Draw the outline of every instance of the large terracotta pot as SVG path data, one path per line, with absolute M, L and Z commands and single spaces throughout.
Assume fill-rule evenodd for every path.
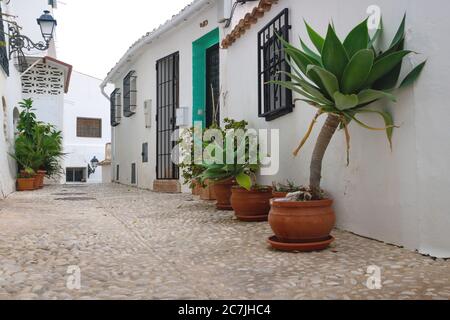
M 231 204 L 237 218 L 242 221 L 248 222 L 252 222 L 267 221 L 270 210 L 270 201 L 272 197 L 272 188 L 268 187 L 267 188 L 249 191 L 245 189 L 238 187 L 233 187 L 232 190 Z
M 193 184 L 194 185 L 192 189 L 192 194 L 196 196 L 200 196 L 202 192 L 202 188 L 201 184 L 196 181 L 194 181 Z
M 30 177 L 32 178 L 17 178 L 17 185 L 16 187 L 17 191 L 30 191 L 35 190 L 35 177 Z
M 332 207 L 333 201 L 329 200 L 301 202 L 287 202 L 274 199 L 271 203 L 272 208 L 269 217 L 269 222 L 278 242 L 287 243 L 319 243 L 330 239 L 330 234 L 335 225 L 336 217 Z
M 43 170 L 39 170 L 37 173 L 36 178 L 39 190 L 40 188 L 41 190 L 44 186 L 44 179 L 47 172 Z
M 213 184 L 211 181 L 207 181 L 205 182 L 206 186 L 205 188 L 201 188 L 201 192 L 200 197 L 202 200 L 210 201 L 211 200 L 216 200 L 216 197 L 214 191 Z

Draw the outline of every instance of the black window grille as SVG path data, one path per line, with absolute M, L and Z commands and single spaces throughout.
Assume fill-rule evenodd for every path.
M 123 108 L 123 115 L 126 117 L 130 117 L 135 114 L 137 105 L 137 77 L 135 71 L 130 71 L 123 81 L 123 99 L 124 103 Z
M 120 89 L 116 89 L 111 93 L 110 100 L 110 105 L 111 113 L 110 111 L 111 117 L 111 127 L 115 127 L 119 125 L 121 121 L 121 112 L 122 114 L 121 107 L 121 93 Z
M 102 138 L 102 119 L 82 118 L 77 118 L 77 137 L 86 138 Z
M 0 16 L 1 20 L 0 25 L 0 64 L 2 67 L 5 73 L 9 76 L 9 60 L 7 51 L 6 47 L 6 43 L 4 27 L 2 11 L 1 4 L 0 7 Z
M 116 181 L 119 181 L 120 179 L 120 165 L 117 165 L 116 168 Z
M 148 161 L 148 143 L 143 143 L 142 146 L 142 161 L 143 163 L 147 163 Z
M 284 72 L 290 73 L 291 70 L 281 42 L 278 36 L 282 37 L 284 40 L 289 41 L 289 31 L 291 27 L 289 24 L 289 9 L 286 8 L 263 28 L 258 34 L 258 72 L 259 116 L 264 118 L 268 121 L 276 119 L 293 111 L 293 107 L 292 92 L 289 90 L 276 84 L 267 83 L 274 80 L 281 81 L 290 81 L 289 77 Z
M 131 184 L 135 184 L 137 183 L 136 178 L 136 165 L 134 162 L 131 166 Z

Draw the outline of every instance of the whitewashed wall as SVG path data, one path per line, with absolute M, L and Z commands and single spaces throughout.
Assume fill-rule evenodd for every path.
M 138 93 L 136 114 L 129 118 L 122 117 L 121 124 L 113 129 L 113 171 L 115 176 L 116 165 L 120 164 L 120 183 L 131 184 L 131 164 L 136 162 L 137 172 L 137 187 L 151 189 L 156 178 L 156 124 L 155 120 L 156 112 L 156 61 L 178 51 L 180 59 L 179 66 L 180 81 L 179 90 L 180 107 L 186 106 L 192 110 L 192 42 L 213 30 L 217 27 L 217 7 L 212 6 L 182 24 L 159 39 L 155 40 L 141 56 L 133 58 L 133 60 L 122 73 L 114 77 L 115 87 L 123 89 L 123 79 L 129 71 L 135 70 L 137 75 L 137 89 Z M 152 128 L 145 128 L 144 105 L 145 100 L 152 100 Z M 149 163 L 142 163 L 141 155 L 143 143 L 149 143 Z M 206 20 L 210 21 L 207 27 L 200 27 L 200 23 Z M 192 122 L 192 111 L 190 111 L 189 123 Z
M 324 164 L 323 187 L 330 192 L 335 200 L 339 227 L 372 238 L 418 250 L 422 253 L 440 257 L 450 257 L 450 213 L 448 195 L 450 191 L 450 173 L 448 166 L 450 155 L 450 129 L 448 125 L 450 118 L 449 100 L 450 64 L 447 53 L 449 46 L 445 40 L 450 30 L 449 14 L 450 2 L 443 0 L 428 1 L 416 0 L 381 0 L 374 2 L 382 8 L 386 36 L 383 40 L 385 45 L 392 39 L 405 11 L 408 13 L 407 30 L 407 48 L 424 54 L 429 60 L 421 78 L 414 87 L 398 92 L 398 103 L 392 104 L 386 102 L 379 105 L 390 109 L 401 128 L 394 133 L 394 151 L 390 152 L 384 133 L 370 132 L 356 125 L 351 125 L 352 147 L 350 167 L 346 167 L 345 140 L 342 133 L 337 133 L 328 151 Z M 298 103 L 294 113 L 269 123 L 257 116 L 257 32 L 285 7 L 289 7 L 292 26 L 291 39 L 298 41 L 298 34 L 309 43 L 303 23 L 303 18 L 324 35 L 328 22 L 333 20 L 339 35 L 343 37 L 354 26 L 365 18 L 367 6 L 375 4 L 370 0 L 331 0 L 327 1 L 281 0 L 272 10 L 232 46 L 226 52 L 228 62 L 222 83 L 228 92 L 225 116 L 250 120 L 251 126 L 258 128 L 272 128 L 281 130 L 281 168 L 278 176 L 261 178 L 261 182 L 268 183 L 274 180 L 282 181 L 289 178 L 303 184 L 308 182 L 310 158 L 319 127 L 315 131 L 300 157 L 292 158 L 292 151 L 298 144 L 316 110 L 303 103 Z M 413 56 L 405 62 L 405 70 L 418 63 L 424 56 Z M 253 5 L 249 4 L 237 11 L 237 18 L 243 16 Z M 382 125 L 376 118 L 368 116 L 363 120 L 378 125 Z
M 105 145 L 111 142 L 111 134 L 109 101 L 98 90 L 101 80 L 78 72 L 73 72 L 69 92 L 65 95 L 63 119 L 64 152 L 68 154 L 64 159 L 64 168 L 87 168 L 90 161 L 95 155 L 99 161 L 105 160 Z M 102 138 L 82 138 L 76 136 L 77 117 L 86 118 L 102 119 Z M 96 171 L 87 181 L 89 183 L 102 183 L 102 169 L 100 166 Z M 62 182 L 66 181 L 64 177 Z

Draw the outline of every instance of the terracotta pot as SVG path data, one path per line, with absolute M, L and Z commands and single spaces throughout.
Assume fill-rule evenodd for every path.
M 29 178 L 17 178 L 17 185 L 16 187 L 17 191 L 30 191 L 35 190 L 35 180 L 37 180 L 33 177 Z
M 202 192 L 202 188 L 200 184 L 196 181 L 193 182 L 194 186 L 192 190 L 192 194 L 196 196 L 200 196 Z
M 270 208 L 270 201 L 272 197 L 272 188 L 269 187 L 265 189 L 255 190 L 249 191 L 239 187 L 233 187 L 232 190 L 231 205 L 235 212 L 237 218 L 242 221 L 248 222 L 252 222 L 267 221 Z
M 286 202 L 273 199 L 271 203 L 272 208 L 269 217 L 269 223 L 278 241 L 285 243 L 314 243 L 326 241 L 330 238 L 330 234 L 335 225 L 336 219 L 334 211 L 332 207 L 333 201 L 329 200 L 301 202 Z
M 237 184 L 236 183 L 234 179 L 227 179 L 227 180 L 215 182 L 214 183 L 213 187 L 214 191 L 217 201 L 216 208 L 219 210 L 225 210 L 223 211 L 229 210 L 233 210 L 233 209 L 231 205 L 232 187 Z
M 37 173 L 36 178 L 38 180 L 37 184 L 38 182 L 38 188 L 41 189 L 44 187 L 44 179 L 47 172 L 43 170 L 39 170 Z
M 216 197 L 213 189 L 212 182 L 208 181 L 205 182 L 206 186 L 205 188 L 201 188 L 201 192 L 200 197 L 202 200 L 210 201 L 211 200 L 216 200 Z
M 288 193 L 287 192 L 283 192 L 273 191 L 273 198 L 284 198 L 286 197 Z

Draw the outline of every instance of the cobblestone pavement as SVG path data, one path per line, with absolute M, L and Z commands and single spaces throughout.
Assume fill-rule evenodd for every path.
M 268 223 L 243 223 L 236 221 L 231 212 L 217 212 L 212 203 L 200 201 L 189 195 L 166 195 L 115 185 L 95 186 L 56 186 L 32 193 L 16 193 L 0 203 L 0 299 L 386 299 L 450 299 L 450 261 L 436 260 L 405 250 L 336 230 L 333 235 L 338 239 L 328 251 L 311 253 L 284 253 L 271 250 L 265 242 L 271 233 Z M 382 290 L 369 290 L 367 268 L 372 265 L 381 267 Z M 73 289 L 78 270 L 69 266 L 78 266 L 81 273 L 81 289 Z

